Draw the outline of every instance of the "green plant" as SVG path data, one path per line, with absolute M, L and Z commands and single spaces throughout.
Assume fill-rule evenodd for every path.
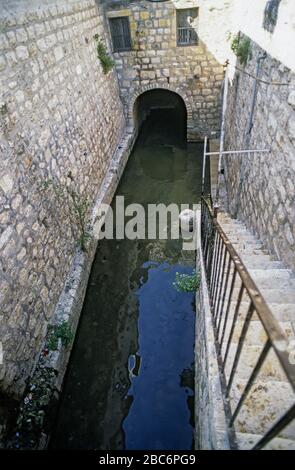
M 233 51 L 240 61 L 241 65 L 246 65 L 248 61 L 252 56 L 250 39 L 246 38 L 241 38 L 239 34 L 238 34 L 234 36 L 229 35 L 229 39 L 231 39 L 231 50 Z
M 104 74 L 106 74 L 114 67 L 115 63 L 114 61 L 108 53 L 104 44 L 98 34 L 95 34 L 94 37 L 95 40 L 97 45 L 97 56 L 101 63 L 103 70 Z
M 189 293 L 190 292 L 194 292 L 199 289 L 200 283 L 200 275 L 195 272 L 197 271 L 193 271 L 192 274 L 183 274 L 176 272 L 176 277 L 174 283 L 173 281 L 173 286 L 178 290 L 176 291 Z
M 49 330 L 47 342 L 47 346 L 49 350 L 53 351 L 57 350 L 58 346 L 58 340 L 61 339 L 61 342 L 64 347 L 68 347 L 71 342 L 72 341 L 74 336 L 72 330 L 67 321 L 63 321 L 62 323 L 54 325 L 50 325 Z

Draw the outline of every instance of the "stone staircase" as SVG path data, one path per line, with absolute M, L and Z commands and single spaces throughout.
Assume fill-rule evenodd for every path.
M 285 268 L 283 264 L 272 257 L 257 238 L 247 229 L 243 223 L 233 219 L 226 212 L 221 212 L 217 215 L 219 223 L 241 258 L 251 276 L 281 327 L 290 341 L 295 340 L 295 278 L 293 272 Z M 235 422 L 235 428 L 239 449 L 248 449 L 252 447 L 295 401 L 295 395 L 274 352 L 270 350 L 262 368 L 254 383 L 248 396 Z M 232 410 L 234 409 L 251 373 L 266 340 L 266 335 L 260 321 L 255 313 L 252 318 L 245 341 L 229 399 Z M 228 381 L 233 360 L 243 323 L 249 304 L 249 296 L 244 292 L 225 369 L 225 374 Z M 295 419 L 280 434 L 265 447 L 269 449 L 295 449 Z M 221 354 L 224 358 L 225 349 L 240 286 L 239 278 L 235 284 L 229 312 L 229 321 L 225 329 L 224 340 Z M 230 280 L 234 272 L 229 272 Z M 221 332 L 223 326 L 221 316 Z

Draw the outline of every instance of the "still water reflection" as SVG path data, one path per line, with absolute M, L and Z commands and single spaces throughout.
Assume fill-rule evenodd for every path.
M 51 448 L 102 449 L 190 449 L 193 444 L 193 387 L 192 374 L 194 343 L 194 299 L 192 294 L 178 293 L 172 285 L 176 272 L 191 272 L 194 265 L 194 253 L 181 251 L 181 240 L 102 240 L 99 245 L 93 266 L 77 336 L 64 386 L 64 390 L 54 433 L 51 442 Z M 128 163 L 116 195 L 125 195 L 125 204 L 139 203 L 145 206 L 149 203 L 198 203 L 200 196 L 200 166 L 202 149 L 200 144 L 186 144 L 177 113 L 170 111 L 153 111 L 143 128 Z

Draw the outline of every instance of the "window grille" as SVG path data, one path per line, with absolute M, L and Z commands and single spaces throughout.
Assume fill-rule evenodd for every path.
M 264 29 L 265 29 L 270 32 L 273 33 L 274 30 L 277 22 L 278 13 L 280 2 L 280 0 L 268 0 L 266 4 L 264 12 L 264 16 L 263 25 Z
M 131 39 L 129 21 L 129 17 L 117 17 L 115 18 L 110 18 L 109 20 L 112 39 L 113 47 L 113 51 L 115 52 L 131 50 Z
M 177 45 L 181 46 L 186 45 L 198 45 L 198 38 L 196 30 L 197 23 L 198 17 L 198 8 L 194 8 L 192 9 L 185 9 L 177 10 L 176 15 L 177 13 Z

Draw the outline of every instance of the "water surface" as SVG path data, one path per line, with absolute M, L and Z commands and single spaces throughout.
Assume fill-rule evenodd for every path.
M 93 265 L 81 318 L 66 378 L 55 430 L 51 442 L 51 448 L 94 449 L 171 449 L 191 449 L 193 444 L 193 390 L 192 371 L 194 356 L 194 295 L 177 292 L 172 285 L 176 272 L 191 272 L 194 266 L 194 253 L 181 251 L 181 240 L 101 240 Z M 125 204 L 139 203 L 145 206 L 149 203 L 198 203 L 200 197 L 202 144 L 186 144 L 184 140 L 183 127 L 178 114 L 168 110 L 153 112 L 143 127 L 116 193 L 125 197 Z

